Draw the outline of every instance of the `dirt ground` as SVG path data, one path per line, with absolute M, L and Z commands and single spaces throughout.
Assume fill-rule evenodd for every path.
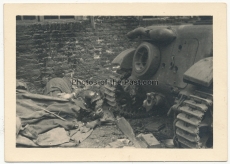
M 119 129 L 116 125 L 102 125 L 99 127 L 95 128 L 95 129 L 89 137 L 76 147 L 81 148 L 105 148 L 108 144 L 117 140 L 118 139 L 127 139 L 127 138 Z M 164 128 L 158 132 L 152 132 L 153 135 L 160 141 L 167 139 L 172 139 L 172 129 L 170 128 L 170 124 L 167 124 L 165 128 Z M 143 129 L 139 130 L 141 128 L 137 124 L 144 120 L 136 119 L 132 119 L 134 120 L 129 120 L 129 121 L 134 129 L 134 130 L 136 134 L 142 132 L 143 130 L 143 133 L 151 133 L 143 127 Z M 152 118 L 149 118 L 144 121 L 145 123 L 156 122 L 153 120 L 152 122 Z M 158 118 L 164 122 L 163 120 L 166 120 L 162 117 L 160 118 Z M 133 147 L 133 145 L 131 142 L 128 146 Z M 166 147 L 162 144 L 161 143 L 162 148 L 164 148 Z
M 117 140 L 117 139 L 121 139 L 126 138 L 122 132 L 115 126 L 117 125 L 102 125 L 102 126 L 95 128 L 95 129 L 89 137 L 80 144 L 79 144 L 78 148 L 105 148 L 108 144 Z
M 159 116 L 154 116 L 146 118 L 134 119 L 127 119 L 133 129 L 135 136 L 136 136 L 141 133 L 146 134 L 152 133 L 159 142 L 163 140 L 170 139 L 172 139 L 173 135 L 172 126 L 172 118 L 165 115 L 157 115 Z M 102 124 L 94 129 L 94 130 L 90 136 L 80 144 L 76 147 L 81 148 L 104 148 L 108 147 L 109 143 L 114 142 L 118 139 L 128 139 L 128 137 L 124 135 L 116 124 Z M 156 131 L 153 127 L 151 130 L 151 125 L 157 125 L 155 124 L 163 126 L 160 129 Z M 133 143 L 131 141 L 128 146 L 129 147 L 134 147 Z M 161 148 L 165 148 L 165 144 L 161 144 Z

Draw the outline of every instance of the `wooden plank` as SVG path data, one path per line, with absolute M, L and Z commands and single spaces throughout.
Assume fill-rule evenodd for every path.
M 122 132 L 128 137 L 130 141 L 132 141 L 135 147 L 138 148 L 144 148 L 142 147 L 146 148 L 146 145 L 141 143 L 140 142 L 142 141 L 138 141 L 136 138 L 132 128 L 128 121 L 123 117 L 122 117 L 118 119 L 117 118 L 116 123 L 117 125 Z
M 56 97 L 49 96 L 45 95 L 35 94 L 30 93 L 27 93 L 23 94 L 23 96 L 28 98 L 35 99 L 43 100 L 54 101 L 68 102 L 69 100 Z

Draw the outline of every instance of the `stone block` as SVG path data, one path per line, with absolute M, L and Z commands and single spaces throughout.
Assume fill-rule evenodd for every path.
M 142 133 L 138 135 L 137 138 L 138 139 L 141 141 L 144 141 L 148 146 L 148 148 L 161 148 L 161 144 L 160 143 L 153 135 L 154 134 L 149 133 L 151 134 L 142 134 Z

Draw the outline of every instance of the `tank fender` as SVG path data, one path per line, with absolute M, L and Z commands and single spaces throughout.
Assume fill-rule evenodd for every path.
M 149 30 L 143 27 L 139 27 L 135 29 L 129 32 L 128 32 L 126 36 L 128 37 L 126 38 L 133 39 L 134 39 L 141 35 L 146 36 L 150 35 L 148 34 L 149 32 Z
M 134 39 L 140 36 L 146 37 L 146 39 L 149 39 L 153 41 L 153 42 L 157 42 L 165 44 L 167 44 L 171 42 L 176 38 L 176 34 L 171 27 L 164 28 L 158 27 L 154 27 L 156 28 L 148 29 L 143 27 L 139 27 L 127 33 L 127 38 L 132 39 Z
M 201 60 L 197 62 L 186 71 L 183 76 L 183 81 L 188 83 L 197 84 L 207 87 L 209 87 L 213 82 L 213 57 L 209 57 L 207 58 L 201 59 Z
M 129 48 L 131 49 L 127 49 L 123 51 L 115 58 L 114 59 L 112 62 L 113 65 L 118 65 L 121 67 L 119 68 L 130 69 L 132 68 L 132 64 L 133 58 L 135 52 L 135 48 Z
M 174 31 L 170 28 L 163 28 L 159 29 L 151 30 L 149 33 L 151 40 L 157 42 L 167 44 L 167 43 L 171 43 L 176 37 L 176 35 Z

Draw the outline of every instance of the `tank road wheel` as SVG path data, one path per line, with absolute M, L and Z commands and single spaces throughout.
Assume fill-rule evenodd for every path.
M 186 148 L 212 148 L 213 146 L 213 126 L 212 128 L 213 120 L 213 116 L 212 114 L 213 110 L 212 99 L 212 95 L 203 92 L 197 91 L 195 92 L 200 94 L 189 95 L 189 99 L 184 100 L 183 102 L 178 108 L 179 113 L 177 114 L 175 119 L 174 122 L 174 141 L 176 145 L 176 146 L 181 147 L 179 146 Z
M 157 70 L 159 66 L 160 62 L 160 53 L 159 49 L 155 46 L 147 42 L 143 42 L 143 43 L 139 45 L 139 46 L 136 50 L 133 59 L 133 71 L 134 75 L 141 79 L 147 78 L 147 77 L 151 75 L 152 76 Z
M 140 86 L 136 86 L 127 84 L 118 84 L 115 82 L 121 80 L 128 79 L 128 76 L 125 76 L 125 72 L 124 74 L 113 73 L 110 77 L 110 81 L 113 82 L 105 86 L 105 99 L 107 100 L 107 104 L 113 107 L 117 113 L 125 117 L 130 118 L 138 118 L 152 116 L 154 112 L 152 110 L 148 111 L 142 106 L 143 102 L 146 98 L 146 94 Z M 132 73 L 135 76 L 139 79 L 143 79 L 148 78 L 149 75 L 153 75 L 157 70 L 159 66 L 160 62 L 160 53 L 159 49 L 155 46 L 147 42 L 142 42 L 136 50 L 134 54 L 133 60 Z

